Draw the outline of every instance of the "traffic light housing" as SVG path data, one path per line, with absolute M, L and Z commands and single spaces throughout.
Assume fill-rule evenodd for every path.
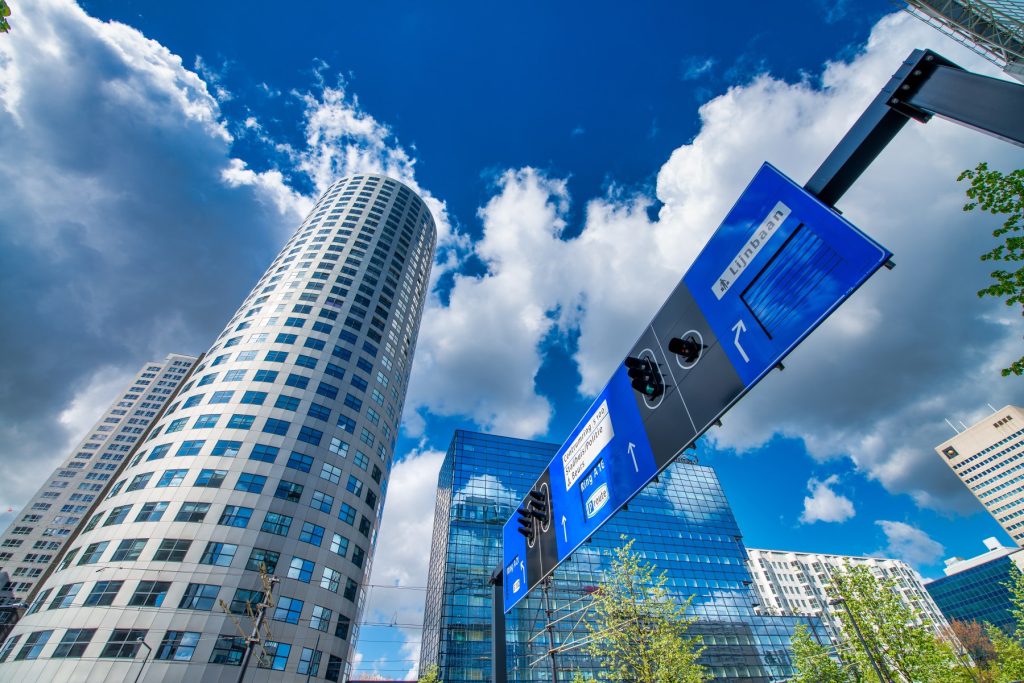
M 530 510 L 525 505 L 517 510 L 517 522 L 518 526 L 517 531 L 529 541 L 532 542 L 535 532 L 535 520 Z
M 632 357 L 626 357 L 625 362 L 631 382 L 632 388 L 648 398 L 653 399 L 663 395 L 665 386 L 660 373 L 653 359 L 646 357 L 640 358 Z
M 669 341 L 668 350 L 672 353 L 681 356 L 687 363 L 692 363 L 698 360 L 706 345 L 702 344 L 691 334 L 684 338 L 673 338 Z
M 527 502 L 527 506 L 532 517 L 538 521 L 542 527 L 547 528 L 550 522 L 550 507 L 548 497 L 540 491 L 535 489 L 528 492 Z

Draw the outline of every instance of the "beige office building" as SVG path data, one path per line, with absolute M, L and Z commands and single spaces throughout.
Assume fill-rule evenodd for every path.
M 1024 409 L 1008 405 L 988 416 L 936 447 L 935 451 L 981 502 L 1018 546 L 1024 547 Z

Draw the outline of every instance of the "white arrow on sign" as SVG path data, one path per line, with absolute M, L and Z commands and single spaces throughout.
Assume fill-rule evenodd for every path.
M 750 359 L 740 343 L 740 334 L 746 331 L 747 329 L 743 320 L 739 320 L 732 328 L 735 333 L 734 344 L 745 362 L 749 363 Z
M 566 523 L 567 519 L 565 515 L 563 515 L 562 518 L 563 533 L 564 539 L 567 543 L 567 536 Z
M 636 472 L 638 472 L 638 466 L 634 451 L 635 447 L 634 443 L 630 442 L 628 445 L 628 452 L 632 458 L 632 461 Z

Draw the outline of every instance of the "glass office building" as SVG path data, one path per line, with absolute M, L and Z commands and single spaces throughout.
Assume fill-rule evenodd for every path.
M 702 636 L 707 649 L 701 661 L 716 679 L 736 681 L 782 681 L 792 675 L 789 639 L 797 622 L 808 623 L 824 643 L 826 637 L 818 619 L 758 616 L 740 531 L 713 469 L 680 462 L 668 469 L 554 573 L 547 605 L 539 588 L 508 615 L 506 635 L 509 681 L 569 681 L 576 670 L 593 673 L 599 665 L 573 644 L 587 634 L 578 610 L 610 564 L 612 550 L 623 543 L 622 537 L 636 539 L 634 548 L 649 562 L 668 573 L 670 590 L 682 599 L 693 597 L 690 614 L 698 618 L 690 633 Z M 440 472 L 425 613 L 421 668 L 437 665 L 445 683 L 491 680 L 491 632 L 492 590 L 487 582 L 492 570 L 501 562 L 502 527 L 559 446 L 498 436 L 457 431 Z M 545 629 L 549 614 L 557 624 L 551 637 L 559 651 L 553 662 L 546 654 L 551 644 Z
M 989 551 L 978 557 L 967 560 L 956 558 L 947 561 L 946 576 L 926 583 L 926 589 L 947 619 L 992 624 L 1007 633 L 1013 633 L 1016 627 L 1012 612 L 1011 596 L 1007 585 L 1011 580 L 1011 568 L 1016 563 L 1019 567 L 1024 561 L 1024 551 L 1004 548 L 995 543 L 995 539 L 986 539 L 986 545 L 990 544 Z

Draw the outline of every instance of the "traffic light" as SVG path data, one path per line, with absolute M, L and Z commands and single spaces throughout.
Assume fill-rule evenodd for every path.
M 529 492 L 527 499 L 527 506 L 532 517 L 538 521 L 542 527 L 546 529 L 550 521 L 550 509 L 547 496 L 543 493 L 535 489 Z
M 535 522 L 532 513 L 526 505 L 517 509 L 517 521 L 518 527 L 517 531 L 525 537 L 528 541 L 532 542 L 535 531 Z
M 646 358 L 626 357 L 625 362 L 633 389 L 639 392 L 647 398 L 656 398 L 664 393 L 664 384 L 660 372 L 652 359 Z
M 693 335 L 688 335 L 685 339 L 677 338 L 672 338 L 669 343 L 668 348 L 670 352 L 682 356 L 686 362 L 692 363 L 699 359 L 700 355 L 706 346 L 697 341 Z

